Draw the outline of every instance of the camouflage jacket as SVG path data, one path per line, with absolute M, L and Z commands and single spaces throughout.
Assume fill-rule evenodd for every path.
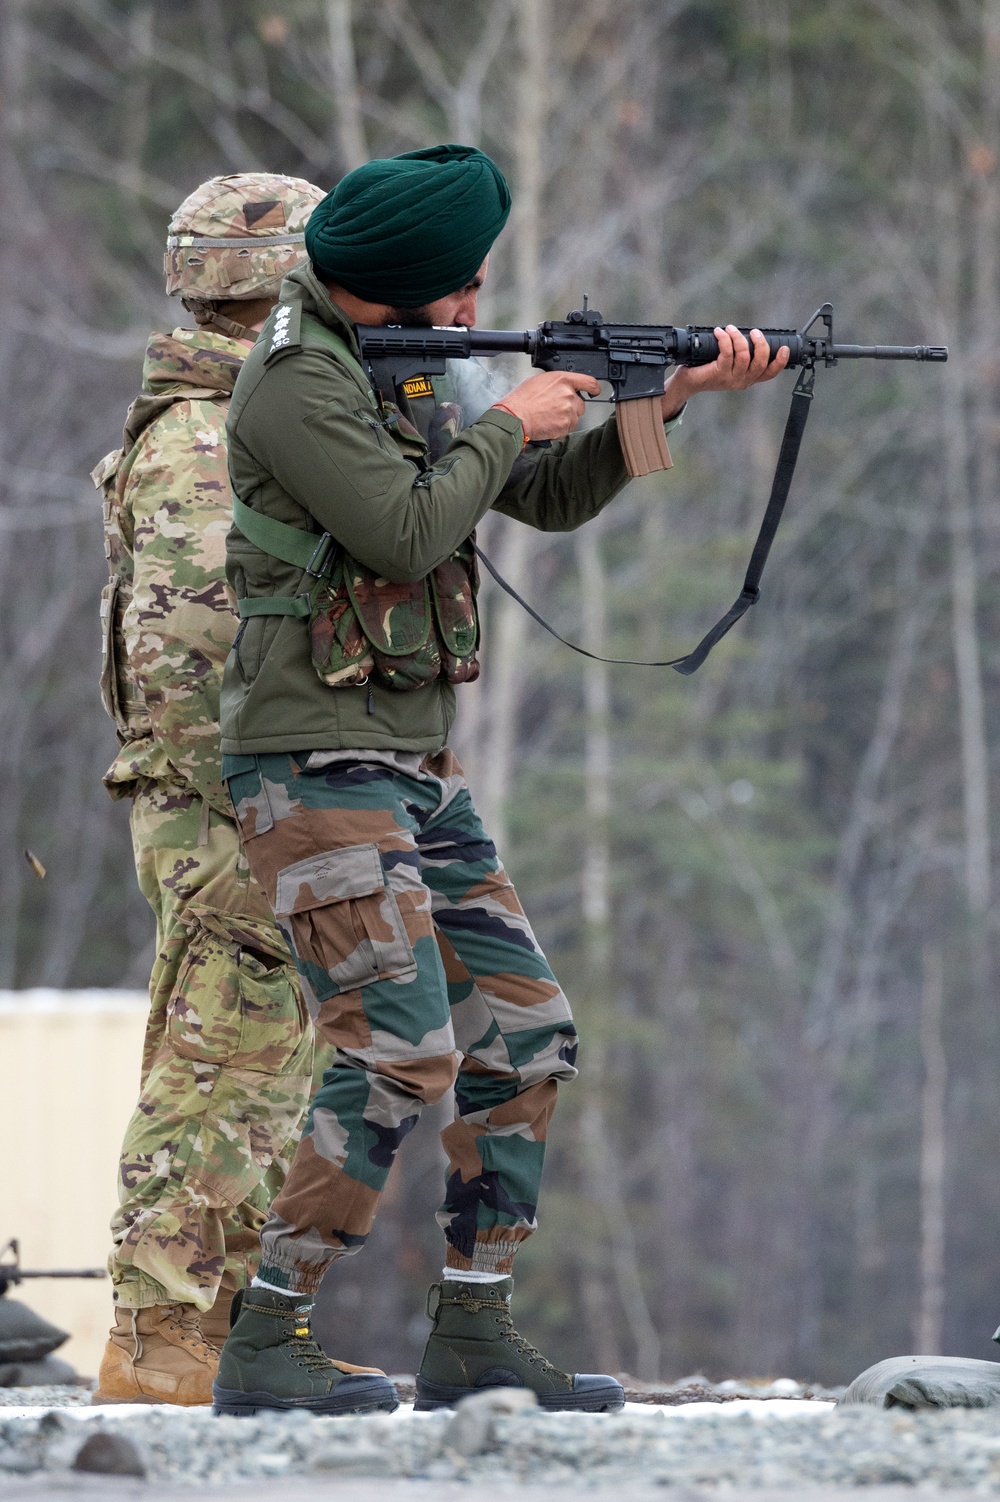
M 103 491 L 105 544 L 110 576 L 102 598 L 103 640 L 102 696 L 123 747 L 104 779 L 112 797 L 133 796 L 139 779 L 154 777 L 185 781 L 222 813 L 232 815 L 221 779 L 219 703 L 223 667 L 237 626 L 225 580 L 226 536 L 232 519 L 225 425 L 230 396 L 246 352 L 244 344 L 210 331 L 179 329 L 172 335 L 152 334 L 146 351 L 142 391 L 127 416 L 122 447 L 106 456 L 92 473 L 95 485 Z
M 345 553 L 383 580 L 404 584 L 423 578 L 464 544 L 491 507 L 543 531 L 572 530 L 598 514 L 629 480 L 613 417 L 599 427 L 523 453 L 523 425 L 512 414 L 491 406 L 454 436 L 440 459 L 420 471 L 408 458 L 363 373 L 354 328 L 306 263 L 284 278 L 280 300 L 240 372 L 227 423 L 232 488 L 242 502 L 266 517 L 312 534 L 328 533 Z M 436 751 L 445 745 L 455 713 L 455 687 L 442 676 L 402 694 L 374 682 L 333 689 L 316 672 L 308 622 L 298 614 L 260 612 L 252 602 L 300 594 L 304 569 L 265 551 L 234 526 L 228 540 L 228 577 L 247 615 L 239 646 L 227 663 L 222 696 L 223 751 L 231 756 L 291 750 L 374 749 Z

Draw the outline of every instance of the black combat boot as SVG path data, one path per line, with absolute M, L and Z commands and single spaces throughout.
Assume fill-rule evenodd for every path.
M 396 1390 L 381 1371 L 329 1359 L 313 1338 L 309 1327 L 310 1298 L 251 1287 L 244 1292 L 230 1333 L 222 1349 L 217 1377 L 213 1387 L 213 1414 L 249 1417 L 261 1411 L 303 1409 L 320 1414 L 332 1414 L 394 1410 L 399 1406 Z
M 416 1410 L 453 1406 L 472 1392 L 494 1387 L 523 1387 L 534 1391 L 541 1407 L 551 1410 L 613 1411 L 624 1407 L 624 1390 L 614 1378 L 604 1375 L 570 1375 L 557 1369 L 514 1329 L 509 1306 L 513 1284 L 511 1277 L 491 1284 L 465 1283 L 448 1279 L 430 1289 L 427 1312 L 434 1321 L 416 1381 Z

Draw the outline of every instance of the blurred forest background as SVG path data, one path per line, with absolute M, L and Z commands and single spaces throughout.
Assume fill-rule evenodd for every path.
M 520 1261 L 519 1322 L 567 1366 L 645 1376 L 776 1374 L 841 1381 L 877 1358 L 918 1348 L 987 1357 L 1000 1310 L 1000 1168 L 997 883 L 994 858 L 1000 670 L 1000 0 L 323 0 L 5 0 L 0 10 L 0 592 L 0 986 L 143 986 L 152 955 L 152 921 L 135 887 L 125 813 L 99 783 L 114 743 L 98 699 L 98 597 L 104 572 L 97 499 L 86 474 L 119 437 L 149 328 L 184 321 L 162 294 L 161 258 L 168 214 L 205 177 L 234 170 L 285 170 L 327 186 L 364 159 L 450 139 L 482 145 L 511 175 L 516 212 L 496 251 L 480 321 L 522 327 L 590 300 L 608 316 L 638 321 L 800 323 L 829 297 L 841 336 L 859 342 L 948 342 L 947 367 L 849 365 L 823 372 L 789 511 L 758 606 L 697 676 L 581 663 L 488 587 L 484 678 L 463 692 L 458 752 L 582 1025 L 584 1073 L 557 1113 L 540 1232 Z M 676 469 L 636 485 L 579 535 L 543 535 L 493 517 L 484 540 L 499 566 L 570 635 L 612 655 L 669 655 L 689 647 L 735 596 L 766 496 L 792 380 L 747 395 L 699 397 L 672 440 Z M 426 1126 L 406 1144 L 370 1249 L 327 1280 L 324 1329 L 345 1356 L 412 1371 L 421 1349 L 423 1288 L 439 1267 L 437 1138 Z M 50 870 L 41 884 L 21 856 L 28 845 Z

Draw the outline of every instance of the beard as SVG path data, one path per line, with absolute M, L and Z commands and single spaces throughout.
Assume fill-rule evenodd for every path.
M 413 327 L 434 327 L 434 322 L 428 305 L 414 308 L 390 308 L 384 321 L 385 325 L 399 325 Z

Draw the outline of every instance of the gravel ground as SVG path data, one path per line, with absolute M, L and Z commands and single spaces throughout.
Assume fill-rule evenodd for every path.
M 451 1412 L 318 1418 L 303 1413 L 238 1420 L 215 1420 L 207 1410 L 188 1411 L 158 1407 L 12 1413 L 0 1417 L 0 1494 L 17 1484 L 25 1498 L 89 1491 L 90 1478 L 70 1471 L 85 1440 L 103 1436 L 96 1450 L 143 1471 L 152 1485 L 100 1478 L 106 1496 L 152 1496 L 163 1488 L 184 1488 L 189 1499 L 208 1487 L 254 1482 L 264 1497 L 310 1497 L 309 1478 L 327 1483 L 326 1496 L 354 1502 L 370 1497 L 456 1497 L 472 1482 L 479 1497 L 516 1493 L 520 1501 L 552 1491 L 633 1499 L 668 1487 L 697 1498 L 720 1487 L 733 1496 L 784 1492 L 804 1501 L 822 1488 L 891 1487 L 927 1487 L 929 1496 L 963 1489 L 975 1495 L 1000 1495 L 1000 1426 L 994 1413 L 968 1410 L 918 1414 L 861 1409 L 837 1411 L 819 1401 L 734 1401 L 669 1407 L 630 1404 L 620 1415 L 550 1414 L 528 1407 L 505 1413 L 492 1410 L 498 1394 Z
M 81 1407 L 90 1405 L 94 1383 L 79 1383 L 72 1385 L 19 1387 L 0 1387 L 0 1407 L 38 1407 L 42 1408 L 59 1407 Z
M 257 1488 L 257 1502 L 574 1502 L 581 1494 L 576 1485 L 543 1488 L 531 1484 L 512 1487 L 478 1479 L 472 1500 L 465 1482 L 397 1481 L 314 1481 L 299 1479 L 283 1482 L 271 1482 Z M 115 1479 L 68 1476 L 53 1478 L 41 1476 L 4 1486 L 4 1502 L 67 1502 L 71 1497 L 79 1502 L 105 1502 L 247 1502 L 246 1488 L 167 1488 L 144 1482 L 123 1483 Z M 630 1484 L 627 1491 L 587 1490 L 586 1502 L 828 1502 L 845 1502 L 858 1493 L 840 1489 L 721 1490 L 705 1487 L 666 1488 L 641 1482 Z M 979 1502 L 984 1493 L 894 1486 L 865 1489 L 862 1502 Z
M 825 1401 L 837 1401 L 847 1392 L 847 1387 L 825 1388 L 817 1384 L 802 1383 L 789 1378 L 756 1378 L 737 1380 L 731 1378 L 715 1384 L 701 1374 L 684 1377 L 672 1383 L 644 1383 L 626 1374 L 618 1374 L 629 1401 L 647 1404 L 679 1406 L 697 1402 L 723 1403 L 746 1399 L 815 1399 Z
M 283 1482 L 271 1482 L 257 1488 L 257 1502 L 574 1502 L 581 1494 L 576 1485 L 542 1488 L 531 1484 L 512 1487 L 478 1479 L 473 1499 L 465 1482 L 397 1481 L 314 1481 L 299 1479 Z M 41 1476 L 4 1486 L 4 1502 L 99 1502 L 213 1502 L 247 1502 L 246 1488 L 167 1488 L 144 1482 L 125 1483 L 114 1479 L 68 1476 L 52 1478 Z M 587 1490 L 586 1502 L 827 1502 L 845 1502 L 858 1493 L 840 1489 L 764 1489 L 668 1488 L 639 1482 L 630 1484 L 627 1491 Z M 865 1489 L 862 1502 L 979 1502 L 984 1493 L 894 1486 Z
M 824 1388 L 816 1384 L 801 1383 L 789 1378 L 756 1378 L 739 1380 L 729 1379 L 715 1384 L 702 1374 L 688 1376 L 671 1383 L 645 1383 L 624 1373 L 619 1375 L 629 1401 L 643 1404 L 679 1406 L 697 1402 L 723 1403 L 750 1398 L 839 1400 L 846 1391 L 846 1387 Z M 0 1407 L 52 1407 L 87 1406 L 96 1384 L 92 1379 L 79 1378 L 75 1384 L 63 1386 L 0 1387 Z M 396 1387 L 402 1403 L 412 1403 L 415 1395 L 415 1377 L 411 1374 L 393 1374 L 390 1379 Z

